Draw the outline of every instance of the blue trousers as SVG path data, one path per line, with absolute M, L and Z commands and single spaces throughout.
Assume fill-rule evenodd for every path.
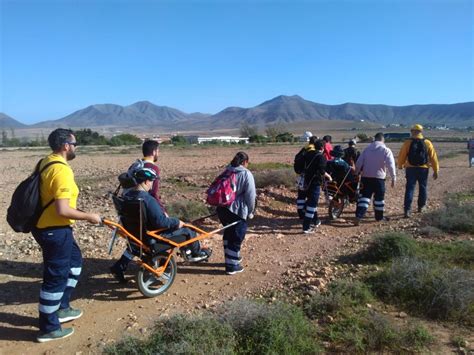
M 378 221 L 383 219 L 385 201 L 384 203 L 385 185 L 385 179 L 372 178 L 362 177 L 361 181 L 362 189 L 358 201 L 356 211 L 356 217 L 360 219 L 364 217 L 369 206 L 373 195 L 374 199 L 373 203 L 374 205 L 375 219 Z
M 418 202 L 418 208 L 425 206 L 427 201 L 427 187 L 429 168 L 413 167 L 406 167 L 406 186 L 404 204 L 404 210 L 407 211 L 411 210 L 411 206 L 414 194 L 415 188 L 417 181 L 419 185 Z
M 228 272 L 236 270 L 240 264 L 239 260 L 241 256 L 240 252 L 242 243 L 243 243 L 247 229 L 247 222 L 226 208 L 222 207 L 218 207 L 217 212 L 220 222 L 225 226 L 234 222 L 239 221 L 237 224 L 224 230 L 223 242 L 224 248 L 225 264 L 226 272 Z
M 78 281 L 82 268 L 82 259 L 81 252 L 73 236 L 72 227 L 55 227 L 38 230 L 33 230 L 32 234 L 42 249 L 43 261 L 43 282 L 40 293 L 39 302 L 39 325 L 40 331 L 46 333 L 57 330 L 61 328 L 57 314 L 58 309 L 65 309 L 70 307 L 69 302 L 73 291 Z
M 299 217 L 303 219 L 303 230 L 309 229 L 312 222 L 316 222 L 318 219 L 318 214 L 317 212 L 320 193 L 321 189 L 320 185 L 310 185 L 306 191 L 298 190 L 297 205 Z

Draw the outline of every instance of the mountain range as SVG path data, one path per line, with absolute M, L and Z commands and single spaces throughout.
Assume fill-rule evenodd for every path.
M 80 128 L 103 127 L 158 127 L 183 131 L 189 128 L 223 128 L 238 127 L 243 123 L 260 126 L 277 123 L 289 123 L 313 120 L 341 120 L 358 121 L 363 120 L 383 124 L 397 123 L 410 124 L 414 122 L 436 124 L 445 124 L 451 126 L 474 126 L 474 102 L 450 104 L 435 104 L 400 106 L 348 103 L 337 105 L 325 105 L 306 100 L 298 95 L 290 96 L 281 95 L 250 108 L 229 107 L 215 114 L 194 113 L 188 114 L 174 108 L 156 105 L 148 101 L 142 101 L 126 106 L 111 104 L 96 104 L 77 111 L 57 120 L 46 121 L 27 126 L 4 114 L 0 114 L 0 128 L 46 128 L 61 127 Z

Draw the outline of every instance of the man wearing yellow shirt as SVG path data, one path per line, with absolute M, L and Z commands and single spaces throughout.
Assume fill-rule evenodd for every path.
M 39 304 L 39 323 L 40 333 L 36 339 L 40 342 L 61 339 L 73 334 L 73 328 L 61 328 L 60 324 L 83 316 L 81 310 L 71 308 L 69 303 L 71 294 L 77 283 L 82 267 L 82 258 L 80 249 L 74 239 L 72 225 L 75 220 L 85 220 L 95 224 L 100 223 L 101 219 L 99 215 L 80 211 L 76 207 L 79 190 L 75 182 L 73 171 L 67 162 L 75 158 L 75 154 L 77 143 L 72 131 L 60 128 L 53 131 L 49 136 L 48 141 L 53 152 L 41 161 L 40 170 L 50 162 L 56 162 L 45 169 L 41 174 L 40 193 L 42 205 L 47 207 L 43 212 L 32 233 L 42 250 L 44 267 L 43 274 L 43 282 L 40 293 Z
M 433 167 L 433 178 L 435 181 L 438 177 L 439 167 L 437 155 L 432 143 L 428 140 L 424 138 L 422 134 L 423 128 L 420 124 L 414 124 L 411 129 L 411 138 L 405 141 L 399 153 L 398 160 L 398 168 L 401 169 L 405 168 L 406 172 L 406 188 L 404 202 L 404 217 L 408 219 L 411 215 L 411 206 L 417 181 L 419 185 L 418 204 L 418 212 L 423 212 L 426 207 L 427 195 L 427 187 L 429 167 Z

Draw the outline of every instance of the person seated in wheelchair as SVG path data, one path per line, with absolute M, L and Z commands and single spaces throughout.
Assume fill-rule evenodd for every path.
M 137 183 L 136 186 L 126 191 L 121 198 L 119 215 L 120 214 L 121 222 L 125 229 L 139 240 L 141 234 L 143 241 L 149 248 L 152 255 L 169 250 L 171 245 L 146 235 L 146 230 L 150 231 L 165 228 L 166 230 L 159 235 L 175 242 L 180 243 L 195 237 L 196 233 L 188 228 L 184 228 L 184 222 L 174 217 L 170 217 L 166 215 L 161 205 L 148 193 L 153 185 L 153 181 L 158 177 L 154 170 L 147 168 L 143 168 L 134 172 L 134 177 Z M 140 247 L 130 241 L 129 245 L 121 257 L 110 269 L 115 278 L 122 283 L 126 282 L 124 272 L 133 257 L 140 255 Z M 212 253 L 210 249 L 202 248 L 198 240 L 180 249 L 180 252 L 184 259 L 191 262 L 199 262 L 208 259 Z M 142 213 L 142 217 L 140 219 L 140 209 Z M 143 228 L 140 234 L 140 225 Z
M 333 159 L 327 162 L 326 168 L 326 172 L 330 174 L 334 182 L 343 194 L 347 195 L 351 198 L 352 195 L 355 195 L 356 186 L 357 184 L 356 177 L 354 174 L 355 168 L 342 159 L 344 155 L 344 150 L 340 145 L 336 145 L 330 153 Z

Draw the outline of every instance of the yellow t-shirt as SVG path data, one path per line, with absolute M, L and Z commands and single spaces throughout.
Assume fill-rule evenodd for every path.
M 48 163 L 52 161 L 59 161 L 65 164 L 56 163 L 50 166 L 41 174 L 40 194 L 43 207 L 53 199 L 69 199 L 69 207 L 76 208 L 77 201 L 79 190 L 75 182 L 73 171 L 64 158 L 58 154 L 52 153 L 43 160 L 40 165 L 40 170 Z M 71 225 L 75 221 L 59 216 L 56 211 L 55 204 L 53 201 L 46 209 L 41 216 L 36 226 L 38 228 L 45 228 L 55 226 L 60 226 Z

